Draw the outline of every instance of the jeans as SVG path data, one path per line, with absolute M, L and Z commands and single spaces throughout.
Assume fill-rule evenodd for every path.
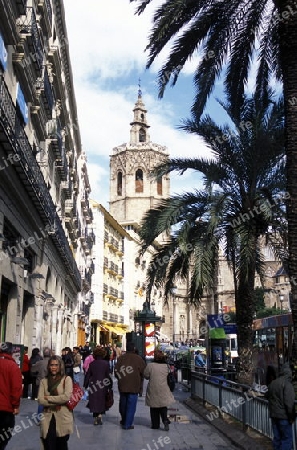
M 13 429 L 15 425 L 15 418 L 14 414 L 6 411 L 0 411 L 0 425 L 1 423 L 0 430 L 0 450 L 4 450 L 12 436 L 11 432 L 8 431 L 12 429 Z
M 293 433 L 292 426 L 288 420 L 272 418 L 271 420 L 272 422 L 273 436 L 274 434 L 273 441 L 273 450 L 292 450 L 293 446 Z
M 120 393 L 120 395 L 119 410 L 121 415 L 122 421 L 122 425 L 124 429 L 130 428 L 133 424 L 137 403 L 138 398 L 138 394 L 130 393 Z

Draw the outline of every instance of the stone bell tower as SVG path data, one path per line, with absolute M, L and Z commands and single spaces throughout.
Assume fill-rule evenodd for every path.
M 150 176 L 150 173 L 155 166 L 168 159 L 169 155 L 166 147 L 157 144 L 150 141 L 149 127 L 147 120 L 147 111 L 143 102 L 140 88 L 138 92 L 138 97 L 133 110 L 134 115 L 130 131 L 130 142 L 118 146 L 114 148 L 110 157 L 110 214 L 123 226 L 131 224 L 139 224 L 145 212 L 155 206 L 162 199 L 169 197 L 170 191 L 170 177 L 168 175 L 155 179 Z

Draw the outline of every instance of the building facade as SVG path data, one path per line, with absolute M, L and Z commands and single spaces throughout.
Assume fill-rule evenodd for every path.
M 89 325 L 87 313 L 93 268 L 89 258 L 93 241 L 91 226 L 92 216 L 88 198 L 90 189 L 87 173 L 86 158 L 82 151 L 69 53 L 63 2 L 59 0 L 0 0 L 0 157 L 1 165 L 0 190 L 0 339 L 28 346 L 30 352 L 32 348 L 49 346 L 58 354 L 65 345 L 77 345 L 77 328 L 81 329 L 80 342 L 84 343 L 86 329 Z

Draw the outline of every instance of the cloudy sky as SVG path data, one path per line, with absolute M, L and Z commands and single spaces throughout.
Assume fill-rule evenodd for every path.
M 151 25 L 151 16 L 159 1 L 153 1 L 154 8 L 150 7 L 146 13 L 139 16 L 134 15 L 135 3 L 130 4 L 128 0 L 64 0 L 68 37 L 78 111 L 78 117 L 83 146 L 88 158 L 88 169 L 92 189 L 91 197 L 108 208 L 109 182 L 109 157 L 113 148 L 125 142 L 129 142 L 130 132 L 130 123 L 133 118 L 133 108 L 137 98 L 139 77 L 141 81 L 142 98 L 148 111 L 147 117 L 150 127 L 150 136 L 152 141 L 168 148 L 171 156 L 195 156 L 209 153 L 199 138 L 185 133 L 177 129 L 182 119 L 190 117 L 190 109 L 194 96 L 192 84 L 192 78 L 195 62 L 189 63 L 183 72 L 180 80 L 174 88 L 168 87 L 162 100 L 158 99 L 156 81 L 156 75 L 166 55 L 165 51 L 149 71 L 145 69 L 147 55 L 144 50 Z M 198 185 L 198 179 L 188 172 L 181 177 L 171 174 L 171 189 L 172 193 L 190 190 Z

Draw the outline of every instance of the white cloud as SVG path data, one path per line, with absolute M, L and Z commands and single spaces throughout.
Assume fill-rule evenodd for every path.
M 78 111 L 78 118 L 83 147 L 88 156 L 88 170 L 92 190 L 91 197 L 106 206 L 109 194 L 109 186 L 105 180 L 109 180 L 109 157 L 113 148 L 125 142 L 130 142 L 130 123 L 133 118 L 133 108 L 137 98 L 137 79 L 134 79 L 135 73 L 140 74 L 143 79 L 142 84 L 143 100 L 148 111 L 147 117 L 150 128 L 151 141 L 167 147 L 172 157 L 193 156 L 210 153 L 198 138 L 176 129 L 181 119 L 190 114 L 181 112 L 181 105 L 174 101 L 158 100 L 155 79 L 156 65 L 151 72 L 145 71 L 147 55 L 144 50 L 151 25 L 151 15 L 159 2 L 152 2 L 146 13 L 139 16 L 133 15 L 137 4 L 124 0 L 109 0 L 105 2 L 94 0 L 64 0 L 69 43 Z M 190 173 L 177 178 L 172 176 L 172 192 L 179 190 L 182 184 L 183 192 L 188 182 L 189 189 L 192 184 Z M 187 67 L 187 71 L 194 67 L 192 61 Z M 189 78 L 189 89 L 192 83 Z

